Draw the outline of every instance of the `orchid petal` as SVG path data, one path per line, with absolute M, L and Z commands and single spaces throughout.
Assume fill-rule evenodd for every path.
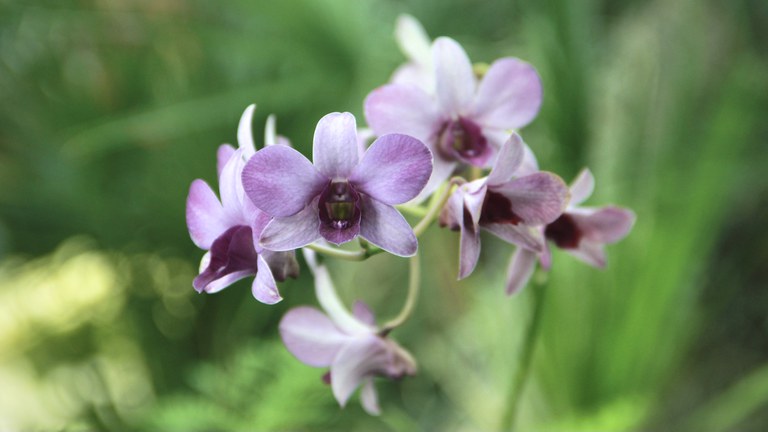
M 319 226 L 319 231 L 322 237 L 329 242 L 335 245 L 340 245 L 348 242 L 359 236 L 361 224 L 360 219 L 352 220 L 350 225 L 345 228 L 338 228 L 321 223 Z
M 531 65 L 516 58 L 503 58 L 494 62 L 488 70 L 479 85 L 472 109 L 472 117 L 485 126 L 504 129 L 516 129 L 525 126 L 535 118 L 540 108 L 542 100 L 542 86 L 540 78 L 535 70 Z
M 265 260 L 263 256 L 259 255 L 258 260 L 258 270 L 255 278 L 252 284 L 252 294 L 256 300 L 269 305 L 280 302 L 282 299 L 277 288 L 276 281 L 268 264 Z
M 516 133 L 512 133 L 499 152 L 493 167 L 487 178 L 487 184 L 494 186 L 510 181 L 515 173 L 523 162 L 524 154 L 524 146 L 522 138 Z
M 191 238 L 196 245 L 202 249 L 209 249 L 216 238 L 229 228 L 226 222 L 222 206 L 215 194 L 205 181 L 198 179 L 192 182 L 187 199 L 186 206 L 186 221 Z
M 436 190 L 447 180 L 451 177 L 458 164 L 456 161 L 449 161 L 433 153 L 433 167 L 432 172 L 426 184 L 422 190 L 411 202 L 414 203 L 419 203 L 423 201 L 428 197 Z
M 526 249 L 518 247 L 513 254 L 507 271 L 506 294 L 510 296 L 520 291 L 528 282 L 533 274 L 537 258 L 537 254 Z
M 224 166 L 219 177 L 219 187 L 222 206 L 227 217 L 232 224 L 246 224 L 243 212 L 244 191 L 241 178 L 241 174 L 245 163 L 242 156 L 244 151 L 239 149 L 232 153 L 230 158 Z
M 368 414 L 376 416 L 380 415 L 381 411 L 378 400 L 378 395 L 374 385 L 373 377 L 363 378 L 363 382 L 360 395 L 361 399 L 361 403 L 364 409 Z
M 571 199 L 570 200 L 569 206 L 577 206 L 583 202 L 591 196 L 593 192 L 595 184 L 595 179 L 591 172 L 588 168 L 584 168 L 570 186 Z
M 567 187 L 560 177 L 546 172 L 540 172 L 515 179 L 505 184 L 491 188 L 494 192 L 499 193 L 510 201 L 511 211 L 523 220 L 525 224 L 531 225 L 548 224 L 558 218 L 563 212 L 566 206 L 569 192 Z
M 415 255 L 418 247 L 418 242 L 411 227 L 405 219 L 394 207 L 362 194 L 360 198 L 362 216 L 360 224 L 360 235 L 373 244 L 395 255 L 406 257 Z
M 366 324 L 352 315 L 342 303 L 337 294 L 330 277 L 327 267 L 321 265 L 315 268 L 315 284 L 316 296 L 321 306 L 336 325 L 341 330 L 346 334 L 359 336 L 373 333 L 376 331 L 375 327 Z
M 217 150 L 217 178 L 221 176 L 221 172 L 226 164 L 230 159 L 232 155 L 235 151 L 234 147 L 228 144 L 222 144 Z
M 582 261 L 596 268 L 605 268 L 607 261 L 603 244 L 590 242 L 591 241 L 582 240 L 577 249 L 562 249 L 564 250 Z
M 343 408 L 350 396 L 361 383 L 364 378 L 377 371 L 383 370 L 387 364 L 388 352 L 384 343 L 380 338 L 374 335 L 366 337 L 357 338 L 344 345 L 339 351 L 331 366 L 331 385 L 334 396 Z
M 248 196 L 258 208 L 273 216 L 282 217 L 294 215 L 302 210 L 311 202 L 313 198 L 319 195 L 329 180 L 320 174 L 308 160 L 296 150 L 285 146 L 271 146 L 263 149 L 252 156 L 244 168 L 242 175 L 242 182 Z
M 578 226 L 584 238 L 597 243 L 615 243 L 622 239 L 630 232 L 635 220 L 635 214 L 630 210 L 612 206 L 608 206 L 596 209 L 577 208 L 568 212 Z
M 314 164 L 318 171 L 330 179 L 346 179 L 358 163 L 357 131 L 355 117 L 346 111 L 345 113 L 331 113 L 324 116 L 318 123 L 314 134 L 313 149 L 313 158 Z
M 432 154 L 423 143 L 412 137 L 400 134 L 389 134 L 380 137 L 369 147 L 359 164 L 356 166 L 349 179 L 354 184 L 356 189 L 369 195 L 375 199 L 389 205 L 393 205 L 403 203 L 413 198 L 424 188 L 432 171 Z
M 476 266 L 480 255 L 481 247 L 479 229 L 474 229 L 466 224 L 472 224 L 464 218 L 464 222 L 461 227 L 460 244 L 460 253 L 459 272 L 458 279 L 460 280 L 465 278 L 471 274 Z
M 416 63 L 422 63 L 429 60 L 431 56 L 430 47 L 430 39 L 420 22 L 410 15 L 402 14 L 396 18 L 395 39 L 402 52 L 412 61 Z
M 371 326 L 375 326 L 375 316 L 373 312 L 367 304 L 361 301 L 356 301 L 353 305 L 353 315 L 359 320 L 366 324 Z
M 296 278 L 299 274 L 299 265 L 295 257 L 295 251 L 278 251 L 262 250 L 260 254 L 264 259 L 268 265 L 271 272 L 276 281 L 283 281 L 290 277 L 291 278 Z
M 440 226 L 453 230 L 460 230 L 463 219 L 463 195 L 464 193 L 461 188 L 457 188 L 450 196 L 441 210 L 439 221 Z
M 270 114 L 267 118 L 265 126 L 265 137 L 264 146 L 266 147 L 278 144 L 277 143 L 276 126 L 276 118 L 274 114 Z
M 436 81 L 436 95 L 443 112 L 452 116 L 463 114 L 471 103 L 474 96 L 476 85 L 476 79 L 469 59 L 463 48 L 453 39 L 446 37 L 437 38 L 432 47 L 432 51 Z
M 253 115 L 256 108 L 256 104 L 250 104 L 245 110 L 240 119 L 237 134 L 238 144 L 239 148 L 243 150 L 243 154 L 246 159 L 252 156 L 256 152 L 252 131 L 252 125 Z
M 280 321 L 279 330 L 282 340 L 289 352 L 302 362 L 310 366 L 319 367 L 329 367 L 343 345 L 349 341 L 350 337 L 339 330 L 333 322 L 323 312 L 311 307 L 303 306 L 289 310 Z
M 366 98 L 364 104 L 365 118 L 371 129 L 378 135 L 393 133 L 400 133 L 412 136 L 427 144 L 436 139 L 437 134 L 443 123 L 443 118 L 434 99 L 423 90 L 416 86 L 403 84 L 391 84 L 374 89 Z
M 307 245 L 319 239 L 321 236 L 319 229 L 319 219 L 316 204 L 314 203 L 294 215 L 282 218 L 274 218 L 264 229 L 260 238 L 260 247 L 274 251 L 287 251 L 299 248 Z
M 501 239 L 505 241 L 525 248 L 538 253 L 542 251 L 544 247 L 544 238 L 539 229 L 522 224 L 492 223 L 482 225 L 482 227 Z

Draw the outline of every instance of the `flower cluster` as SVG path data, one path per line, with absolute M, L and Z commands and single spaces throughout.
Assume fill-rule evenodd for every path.
M 442 36 L 431 43 L 418 22 L 410 17 L 399 17 L 395 37 L 410 61 L 397 69 L 390 82 L 372 91 L 363 103 L 367 129 L 358 129 L 355 117 L 349 113 L 331 113 L 320 119 L 315 129 L 311 161 L 275 133 L 274 117 L 267 120 L 264 148 L 256 149 L 251 128 L 255 105 L 246 108 L 237 130 L 238 148 L 222 144 L 217 153 L 219 196 L 202 179 L 192 182 L 187 200 L 186 219 L 192 241 L 205 252 L 193 287 L 199 292 L 214 293 L 246 277 L 253 276 L 252 293 L 257 300 L 268 305 L 282 300 L 276 284 L 300 272 L 294 250 L 303 249 L 322 310 L 305 306 L 291 309 L 280 322 L 280 334 L 289 352 L 307 365 L 329 369 L 324 378 L 342 407 L 360 385 L 363 408 L 372 415 L 380 412 L 373 377 L 398 378 L 416 373 L 416 360 L 388 335 L 410 315 L 418 286 L 418 236 L 434 222 L 460 233 L 458 279 L 469 277 L 480 258 L 481 229 L 515 246 L 507 273 L 506 293 L 514 294 L 524 288 L 539 261 L 543 270 L 551 269 L 551 244 L 598 268 L 606 265 L 604 245 L 619 241 L 629 233 L 636 217 L 630 210 L 612 206 L 596 208 L 579 206 L 592 194 L 595 179 L 586 168 L 570 187 L 556 174 L 539 170 L 537 159 L 517 131 L 535 119 L 542 102 L 542 82 L 531 64 L 510 57 L 498 59 L 486 68 L 474 68 L 463 48 L 454 40 Z M 409 294 L 404 311 L 395 319 L 378 328 L 371 309 L 360 301 L 349 311 L 336 294 L 327 267 L 318 263 L 315 254 L 360 261 L 383 251 L 412 260 Z M 423 217 L 413 228 L 399 211 L 414 211 Z M 335 247 L 359 238 L 359 246 L 353 250 Z M 376 137 L 370 146 L 365 145 L 369 137 Z M 469 178 L 454 175 L 468 171 Z

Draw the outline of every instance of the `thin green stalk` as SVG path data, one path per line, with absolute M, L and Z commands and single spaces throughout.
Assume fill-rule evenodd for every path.
M 418 296 L 420 288 L 420 262 L 419 255 L 417 254 L 410 258 L 409 265 L 409 281 L 407 297 L 404 305 L 398 316 L 388 322 L 383 326 L 382 333 L 386 334 L 395 328 L 403 324 L 410 316 L 415 306 Z
M 418 237 L 429 227 L 436 218 L 449 198 L 453 187 L 453 183 L 449 183 L 443 185 L 433 199 L 431 200 L 425 216 L 413 229 L 415 235 Z
M 530 371 L 531 363 L 536 346 L 538 332 L 540 327 L 542 313 L 547 289 L 545 283 L 540 283 L 531 287 L 533 298 L 533 312 L 530 323 L 524 337 L 520 359 L 517 369 L 513 375 L 508 390 L 506 408 L 501 421 L 501 430 L 514 430 L 518 406 Z
M 365 250 L 349 251 L 325 246 L 314 243 L 306 246 L 306 247 L 315 251 L 316 252 L 326 256 L 337 258 L 349 261 L 364 261 L 369 255 Z

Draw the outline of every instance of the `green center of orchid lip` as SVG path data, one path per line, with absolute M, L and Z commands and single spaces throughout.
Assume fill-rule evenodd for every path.
M 321 208 L 320 216 L 322 221 L 326 224 L 337 229 L 344 229 L 353 224 L 359 212 L 357 207 L 358 195 L 352 188 L 346 180 L 340 181 L 332 181 L 326 188 L 321 197 L 320 210 Z

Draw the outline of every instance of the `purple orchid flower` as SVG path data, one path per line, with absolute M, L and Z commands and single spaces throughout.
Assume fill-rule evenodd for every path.
M 488 176 L 460 186 L 454 192 L 441 212 L 440 224 L 455 230 L 460 230 L 460 251 L 459 280 L 469 276 L 476 266 L 480 252 L 480 228 L 484 228 L 503 240 L 536 252 L 541 252 L 544 248 L 543 236 L 536 226 L 553 222 L 562 214 L 568 200 L 568 188 L 558 175 L 546 172 L 538 172 L 516 177 L 525 160 L 525 146 L 520 136 L 516 133 L 511 135 L 507 142 L 500 151 L 495 164 Z
M 186 220 L 191 238 L 198 247 L 208 251 L 201 260 L 200 273 L 193 281 L 194 288 L 199 292 L 215 293 L 245 277 L 256 276 L 252 285 L 253 296 L 262 303 L 273 304 L 281 300 L 275 281 L 298 276 L 298 264 L 293 253 L 266 250 L 258 245 L 258 238 L 270 217 L 257 209 L 245 195 L 240 179 L 247 155 L 256 153 L 251 133 L 251 122 L 255 105 L 250 105 L 241 118 L 238 134 L 239 150 L 227 144 L 218 147 L 217 157 L 220 200 L 205 181 L 198 179 L 191 184 L 186 206 Z
M 541 228 L 546 239 L 561 249 L 590 265 L 597 268 L 604 268 L 606 264 L 605 245 L 617 242 L 627 236 L 633 227 L 636 217 L 631 210 L 614 206 L 607 206 L 596 208 L 578 206 L 591 196 L 594 189 L 594 178 L 590 170 L 584 168 L 570 186 L 571 200 L 564 213 L 554 221 Z M 545 270 L 551 269 L 551 250 L 545 242 L 543 251 L 538 253 L 521 248 L 517 249 L 513 255 L 508 269 L 507 284 L 507 293 L 511 295 L 519 291 L 526 285 L 533 273 L 537 258 Z
M 272 146 L 257 152 L 248 162 L 243 172 L 243 183 L 248 196 L 256 206 L 274 218 L 264 229 L 260 239 L 262 246 L 271 250 L 285 251 L 303 247 L 322 238 L 337 245 L 347 242 L 359 235 L 378 247 L 399 256 L 412 256 L 417 251 L 417 240 L 409 224 L 393 206 L 410 200 L 420 192 L 426 183 L 432 168 L 431 154 L 424 144 L 407 135 L 391 134 L 378 137 L 361 157 L 354 115 L 347 113 L 330 113 L 319 121 L 314 135 L 313 152 L 314 165 L 296 150 L 282 146 Z
M 380 330 L 375 325 L 375 318 L 371 310 L 362 302 L 356 302 L 352 314 L 344 307 L 336 294 L 327 270 L 323 265 L 314 268 L 317 297 L 325 313 L 315 308 L 306 306 L 290 309 L 282 319 L 278 329 L 288 350 L 300 361 L 313 367 L 330 367 L 330 372 L 323 377 L 331 386 L 333 393 L 339 404 L 343 407 L 357 387 L 362 385 L 361 400 L 363 407 L 369 414 L 376 415 L 380 413 L 377 394 L 373 382 L 375 376 L 398 379 L 406 375 L 415 375 L 416 363 L 412 356 L 392 339 L 382 335 Z
M 424 198 L 449 177 L 459 163 L 482 167 L 490 166 L 497 151 L 509 137 L 509 130 L 523 127 L 532 121 L 537 114 L 542 100 L 542 88 L 540 78 L 532 66 L 516 58 L 503 58 L 494 62 L 478 84 L 470 61 L 461 46 L 450 38 L 440 37 L 431 46 L 436 91 L 432 95 L 414 84 L 391 84 L 380 87 L 369 94 L 365 101 L 365 114 L 368 124 L 376 134 L 403 133 L 413 136 L 426 144 L 434 153 L 434 168 L 432 176 L 419 198 Z

